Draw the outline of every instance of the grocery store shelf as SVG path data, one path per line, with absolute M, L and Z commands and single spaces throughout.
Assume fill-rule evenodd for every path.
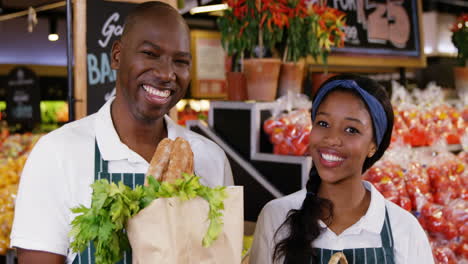
M 447 150 L 451 152 L 459 152 L 463 150 L 463 149 L 461 144 L 452 144 L 447 146 Z M 426 146 L 422 147 L 413 147 L 416 149 L 421 150 L 425 150 L 436 151 L 436 147 L 434 146 Z
M 266 203 L 276 198 L 282 197 L 284 194 L 276 187 L 260 172 L 255 168 L 251 162 L 243 157 L 235 150 L 222 138 L 208 126 L 205 122 L 196 120 L 197 121 L 188 121 L 186 125 L 189 129 L 210 139 L 223 149 L 230 163 L 234 178 L 235 185 L 240 185 L 244 187 L 244 219 L 255 222 L 261 210 Z

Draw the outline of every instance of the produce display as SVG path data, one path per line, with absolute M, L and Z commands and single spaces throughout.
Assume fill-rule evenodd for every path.
M 13 220 L 14 208 L 14 204 L 17 192 L 18 184 L 20 175 L 27 157 L 34 144 L 36 143 L 40 136 L 41 135 L 23 134 L 17 134 L 9 135 L 8 130 L 3 129 L 0 134 L 0 254 L 5 255 L 10 243 L 9 238 Z
M 430 146 L 442 139 L 446 140 L 447 144 L 461 144 L 460 139 L 468 129 L 467 123 L 468 119 L 468 109 L 466 105 L 463 105 L 464 98 L 460 101 L 458 106 L 451 105 L 444 101 L 444 95 L 441 88 L 433 84 L 429 84 L 425 90 L 415 89 L 411 94 L 403 87 L 394 82 L 392 94 L 392 104 L 394 107 L 395 120 L 394 129 L 392 136 L 392 141 L 397 141 L 400 139 L 413 147 Z
M 423 91 L 417 89 L 410 94 L 404 87 L 394 84 L 392 95 L 392 104 L 394 107 L 394 114 L 395 118 L 392 136 L 392 142 L 395 143 L 401 141 L 413 147 L 431 146 L 443 139 L 450 145 L 461 144 L 461 137 L 468 132 L 468 106 L 463 105 L 455 106 L 450 105 L 443 100 L 444 96 L 441 88 L 431 84 Z M 263 131 L 268 135 L 273 146 L 273 153 L 283 155 L 295 155 L 297 156 L 308 155 L 308 137 L 312 128 L 309 109 L 312 103 L 302 101 L 300 107 L 293 111 L 282 111 L 273 115 L 263 123 Z M 279 98 L 280 104 L 283 103 Z
M 408 146 L 400 146 L 392 148 L 385 154 L 384 158 L 367 171 L 364 178 L 372 183 L 383 195 L 387 199 L 397 204 L 406 210 L 413 213 L 428 234 L 437 263 L 465 263 L 468 259 L 468 171 L 466 159 L 466 152 L 461 152 L 458 156 L 445 150 L 441 147 L 435 152 L 424 149 L 413 149 Z
M 273 150 L 274 154 L 303 156 L 302 155 L 308 154 L 309 138 L 312 126 L 310 118 L 310 112 L 306 109 L 299 109 L 301 110 L 296 110 L 289 113 L 270 118 L 264 122 L 263 127 L 264 132 L 269 135 L 271 143 L 273 144 Z
M 396 141 L 398 138 L 402 138 L 404 142 L 414 147 L 425 146 L 430 146 L 441 139 L 445 139 L 448 144 L 460 144 L 460 139 L 467 129 L 466 121 L 462 118 L 462 113 L 454 107 L 447 105 L 441 105 L 434 107 L 430 107 L 423 109 L 419 107 L 406 107 L 408 108 L 397 107 L 394 112 L 395 114 L 395 123 L 392 141 Z
M 180 126 L 185 126 L 187 121 L 194 120 L 201 120 L 206 121 L 208 118 L 208 113 L 210 105 L 209 100 L 188 100 L 184 99 L 180 101 L 176 104 L 177 112 L 177 121 Z

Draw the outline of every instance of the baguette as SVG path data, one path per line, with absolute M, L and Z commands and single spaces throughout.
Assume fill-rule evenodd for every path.
M 173 145 L 173 141 L 169 138 L 165 138 L 159 143 L 150 163 L 149 170 L 148 168 L 147 176 L 151 176 L 158 180 L 161 180 L 164 172 L 167 167 L 169 163 L 169 160 Z M 145 183 L 146 185 L 146 180 Z
M 146 175 L 151 176 L 158 180 L 172 182 L 182 177 L 182 173 L 193 174 L 193 153 L 189 143 L 182 138 L 178 137 L 174 141 L 168 138 L 163 139 L 158 145 L 154 155 L 151 160 L 149 168 Z M 145 185 L 147 185 L 147 178 L 145 181 Z
M 163 181 L 172 182 L 179 178 L 182 178 L 182 172 L 193 174 L 193 153 L 188 142 L 179 137 L 174 141 L 171 153 L 169 159 L 169 163 L 166 171 L 163 176 Z

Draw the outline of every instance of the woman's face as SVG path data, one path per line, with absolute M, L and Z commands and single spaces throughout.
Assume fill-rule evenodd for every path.
M 372 156 L 376 150 L 376 146 L 374 142 L 372 122 L 371 118 L 363 101 L 357 96 L 348 92 L 337 91 L 329 93 L 319 106 L 310 136 L 310 144 L 309 148 L 312 158 L 322 180 L 328 183 L 337 183 L 342 181 L 351 177 L 360 177 L 364 161 L 368 156 Z

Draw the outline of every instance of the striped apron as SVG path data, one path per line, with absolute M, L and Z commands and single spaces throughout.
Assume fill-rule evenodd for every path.
M 144 184 L 145 174 L 143 173 L 108 173 L 108 161 L 102 159 L 100 151 L 96 142 L 95 149 L 95 173 L 94 180 L 106 179 L 112 182 L 117 183 L 121 181 L 126 185 L 133 189 L 135 186 Z M 95 264 L 95 259 L 94 255 L 95 253 L 95 249 L 93 243 L 90 242 L 87 249 L 77 255 L 74 260 L 72 264 Z M 132 260 L 131 251 L 124 252 L 124 258 L 117 263 L 119 264 L 131 264 Z
M 382 247 L 378 248 L 358 248 L 339 250 L 333 250 L 327 249 L 315 248 L 316 255 L 316 259 L 313 263 L 327 264 L 330 259 L 332 255 L 340 251 L 344 253 L 346 257 L 349 264 L 394 264 L 393 244 L 394 245 L 392 232 L 388 215 L 387 208 L 385 214 L 385 220 L 382 229 L 380 233 L 382 243 Z

